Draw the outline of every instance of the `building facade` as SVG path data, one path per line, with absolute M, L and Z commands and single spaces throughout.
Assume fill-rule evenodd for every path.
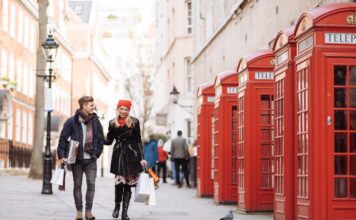
M 156 29 L 155 38 L 155 46 L 156 50 L 155 61 L 156 71 L 155 75 L 154 98 L 154 105 L 153 112 L 156 117 L 156 130 L 166 134 L 171 137 L 175 137 L 178 130 L 182 130 L 184 137 L 190 138 L 194 136 L 192 132 L 191 125 L 193 114 L 192 102 L 194 89 L 193 78 L 190 64 L 191 62 L 193 46 L 192 31 L 192 1 L 155 1 L 155 8 L 156 18 L 155 25 Z M 172 103 L 170 93 L 175 85 L 179 93 L 179 97 L 176 104 Z

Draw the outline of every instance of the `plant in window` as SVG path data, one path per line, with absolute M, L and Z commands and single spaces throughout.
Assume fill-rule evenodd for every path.
M 10 89 L 12 90 L 16 89 L 17 83 L 16 81 L 9 81 L 8 84 Z
M 10 80 L 8 76 L 7 75 L 0 78 L 1 82 L 1 84 L 4 85 L 2 86 L 6 88 Z

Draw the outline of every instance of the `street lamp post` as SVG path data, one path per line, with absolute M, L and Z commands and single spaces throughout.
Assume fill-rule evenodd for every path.
M 46 109 L 47 113 L 47 126 L 46 143 L 44 159 L 43 183 L 42 190 L 42 194 L 53 194 L 52 189 L 52 185 L 50 182 L 52 175 L 52 161 L 50 141 L 51 141 L 51 112 L 54 109 Z M 48 82 L 48 89 L 51 90 L 52 79 L 55 80 L 56 76 L 52 75 L 53 69 L 52 64 L 55 60 L 57 52 L 59 45 L 55 41 L 52 34 L 50 32 L 46 40 L 42 45 L 43 50 L 46 57 L 46 62 L 49 63 L 48 75 L 44 74 L 43 75 L 37 74 L 38 77 L 42 77 L 45 82 Z M 47 94 L 50 95 L 50 93 Z

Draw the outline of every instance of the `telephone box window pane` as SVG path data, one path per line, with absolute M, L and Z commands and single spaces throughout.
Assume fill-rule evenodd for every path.
M 346 175 L 347 173 L 347 157 L 345 156 L 335 156 L 335 161 L 333 162 L 335 162 L 334 166 L 335 171 L 335 175 Z
M 356 151 L 356 133 L 350 133 L 350 151 L 351 153 L 355 153 Z
M 338 108 L 346 107 L 346 89 L 342 88 L 336 88 L 334 92 L 334 105 L 337 109 Z
M 350 85 L 356 85 L 356 66 L 350 66 Z
M 346 66 L 334 66 L 334 84 L 337 85 L 346 85 Z
M 350 111 L 350 130 L 356 130 L 356 111 Z
M 356 178 L 351 178 L 350 181 L 350 197 L 352 198 L 356 198 Z
M 347 134 L 345 133 L 335 133 L 335 152 L 339 153 L 343 153 L 347 152 Z
M 350 156 L 350 175 L 356 175 L 356 157 L 355 155 L 351 155 L 353 156 Z
M 350 107 L 352 108 L 356 108 L 356 89 L 350 89 Z
M 334 185 L 335 197 L 338 198 L 343 198 L 347 197 L 347 179 L 345 178 L 335 178 Z
M 347 115 L 346 111 L 335 111 L 335 116 L 334 114 L 335 122 L 334 124 L 335 130 L 346 130 L 347 126 L 347 118 L 346 120 Z

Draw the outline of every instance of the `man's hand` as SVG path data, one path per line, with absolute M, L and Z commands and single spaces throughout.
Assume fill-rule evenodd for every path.
M 141 165 L 141 166 L 146 167 L 147 167 L 147 161 L 143 159 L 143 160 L 140 161 Z
M 59 160 L 61 164 L 66 164 L 67 162 L 67 158 L 63 158 Z

